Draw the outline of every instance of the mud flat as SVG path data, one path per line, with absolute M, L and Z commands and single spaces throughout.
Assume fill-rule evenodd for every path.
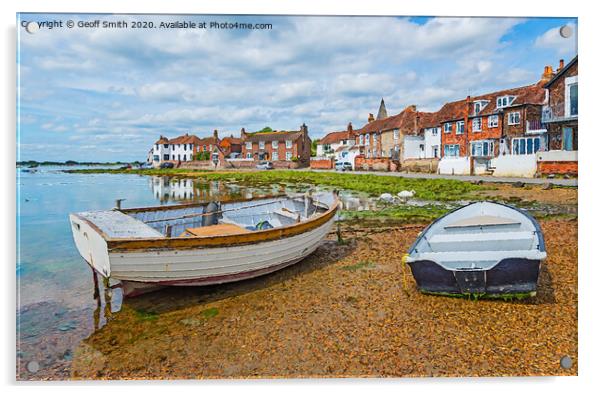
M 577 375 L 577 220 L 546 219 L 542 221 L 549 257 L 542 266 L 537 297 L 525 300 L 473 300 L 424 295 L 418 292 L 408 268 L 402 267 L 401 258 L 424 225 L 343 226 L 344 243 L 338 243 L 334 235 L 305 261 L 278 273 L 244 282 L 207 288 L 169 289 L 127 301 L 105 326 L 83 341 L 74 352 L 71 370 L 73 379 L 163 379 L 293 377 L 364 377 Z M 561 369 L 560 358 L 567 355 L 573 359 L 571 369 Z

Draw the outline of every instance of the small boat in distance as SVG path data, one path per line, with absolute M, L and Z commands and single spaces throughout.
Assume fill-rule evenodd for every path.
M 421 292 L 439 294 L 502 297 L 511 296 L 535 296 L 541 261 L 547 257 L 542 231 L 536 220 L 524 211 L 503 204 L 488 202 L 475 202 L 446 214 L 429 225 L 410 248 L 406 260 Z
M 75 213 L 69 215 L 75 244 L 80 254 L 94 270 L 104 277 L 119 280 L 125 296 L 131 296 L 155 289 L 159 286 L 199 286 L 237 281 L 270 273 L 300 261 L 314 251 L 331 230 L 339 204 L 338 196 L 332 192 L 313 195 L 267 197 L 218 203 L 214 202 L 111 210 Z

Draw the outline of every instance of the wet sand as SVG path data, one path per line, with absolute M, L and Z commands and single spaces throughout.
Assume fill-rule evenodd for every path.
M 577 220 L 541 220 L 549 256 L 543 265 L 536 297 L 522 301 L 473 300 L 424 295 L 418 292 L 409 269 L 401 264 L 402 256 L 424 225 L 409 225 L 366 228 L 343 226 L 345 245 L 338 244 L 333 236 L 307 259 L 278 273 L 239 283 L 203 288 L 169 289 L 126 301 L 119 312 L 113 315 L 105 326 L 83 341 L 74 353 L 71 371 L 73 379 L 180 379 L 203 378 L 469 376 L 577 375 Z M 568 354 L 573 360 L 572 369 L 561 369 L 559 359 Z

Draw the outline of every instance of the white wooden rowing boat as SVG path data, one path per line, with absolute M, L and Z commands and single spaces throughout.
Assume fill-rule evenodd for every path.
M 475 202 L 451 212 L 436 220 L 422 233 L 411 247 L 406 260 L 421 291 L 431 293 L 503 296 L 510 295 L 535 295 L 541 262 L 547 256 L 542 231 L 537 221 L 526 212 L 510 206 L 491 202 Z
M 132 295 L 163 285 L 184 286 L 196 286 L 230 282 L 254 277 L 272 272 L 298 262 L 313 252 L 331 229 L 339 203 L 337 196 L 329 192 L 312 196 L 275 197 L 220 203 L 206 203 L 74 213 L 70 217 L 73 236 L 78 251 L 94 270 L 106 278 L 116 279 L 122 282 L 125 295 Z

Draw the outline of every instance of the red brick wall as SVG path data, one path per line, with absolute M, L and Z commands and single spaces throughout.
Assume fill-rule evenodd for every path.
M 391 160 L 388 158 L 366 158 L 360 155 L 361 156 L 356 156 L 355 161 L 355 170 L 363 170 L 386 171 L 390 171 L 391 167 Z
M 328 159 L 324 158 L 325 159 L 314 159 L 310 160 L 310 168 L 315 169 L 331 169 L 334 167 L 332 159 Z
M 578 62 L 575 62 L 562 76 L 552 83 L 552 84 L 549 88 L 549 104 L 553 109 L 555 116 L 560 117 L 564 117 L 565 99 L 565 78 L 574 76 L 578 74 Z
M 564 161 L 560 162 L 554 161 L 545 161 L 541 162 L 538 162 L 537 167 L 538 173 L 542 175 L 555 174 L 563 174 L 578 175 L 578 162 L 574 161 Z
M 451 132 L 444 132 L 444 124 L 449 122 L 445 122 L 441 124 L 442 141 L 441 144 L 441 155 L 444 156 L 445 145 L 455 144 L 459 144 L 460 152 L 460 156 L 467 156 L 467 150 L 466 146 L 467 142 L 468 126 L 465 122 L 465 129 L 463 134 L 456 134 L 457 125 L 457 121 L 452 121 L 452 128 Z
M 278 160 L 282 160 L 285 161 L 287 151 L 291 152 L 293 158 L 297 158 L 301 162 L 308 164 L 311 152 L 311 142 L 309 138 L 301 137 L 292 143 L 292 148 L 286 149 L 286 141 L 278 141 L 278 149 L 273 149 L 271 141 L 266 141 L 264 149 L 259 150 L 259 142 L 253 142 L 251 152 L 253 155 L 253 159 L 258 160 L 258 155 L 260 151 L 265 152 L 268 154 L 267 160 L 272 161 L 273 159 L 273 154 L 276 150 L 278 153 Z M 246 142 L 243 141 L 241 151 L 242 158 L 247 158 L 247 154 L 249 151 L 246 147 Z

